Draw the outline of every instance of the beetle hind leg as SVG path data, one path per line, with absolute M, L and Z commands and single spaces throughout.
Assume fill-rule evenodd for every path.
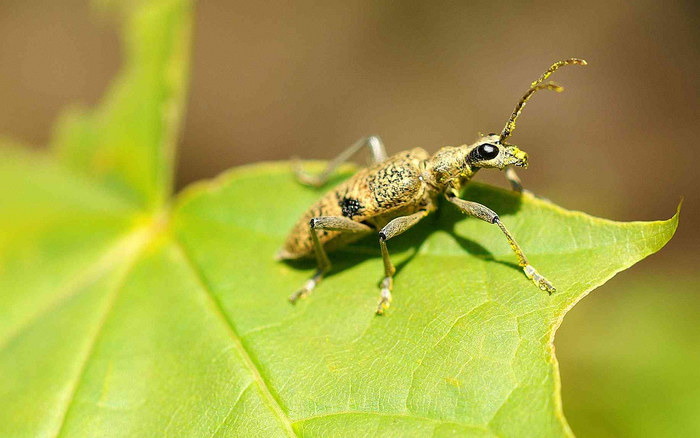
M 310 233 L 317 262 L 317 269 L 313 276 L 297 291 L 289 297 L 290 302 L 295 303 L 296 301 L 309 295 L 322 279 L 324 274 L 330 269 L 331 265 L 324 248 L 319 239 L 317 231 L 321 230 L 336 231 L 348 233 L 367 233 L 372 230 L 369 226 L 351 220 L 345 217 L 339 216 L 319 216 L 311 219 L 309 225 Z
M 387 157 L 386 151 L 384 145 L 378 136 L 371 136 L 360 139 L 327 164 L 326 168 L 320 174 L 312 174 L 305 172 L 299 159 L 293 159 L 293 164 L 296 177 L 300 183 L 316 187 L 320 187 L 325 184 L 336 169 L 342 164 L 347 161 L 364 147 L 368 148 L 370 152 L 373 164 L 383 162 Z

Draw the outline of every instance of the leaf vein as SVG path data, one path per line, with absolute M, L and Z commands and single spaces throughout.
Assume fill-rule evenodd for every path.
M 289 436 L 295 437 L 297 436 L 292 427 L 291 421 L 283 410 L 281 402 L 272 392 L 268 384 L 261 374 L 258 366 L 246 348 L 233 323 L 224 311 L 221 304 L 196 263 L 187 251 L 186 246 L 175 237 L 173 237 L 174 246 L 180 250 L 183 259 L 190 269 L 211 303 L 216 314 L 228 329 L 229 333 L 237 351 L 238 351 L 246 366 L 250 371 L 270 409 L 280 422 Z
M 219 425 L 214 431 L 211 436 L 211 438 L 216 436 L 227 421 L 238 405 L 244 394 L 252 385 L 253 381 L 252 380 L 246 384 L 246 385 L 240 392 L 232 404 L 229 410 L 223 420 Z
M 132 253 L 132 257 L 119 280 L 116 284 L 109 298 L 105 309 L 100 319 L 87 351 L 75 380 L 71 386 L 65 409 L 63 413 L 55 436 L 58 437 L 62 435 L 64 429 L 71 411 L 74 407 L 75 398 L 77 394 L 78 390 L 87 370 L 88 365 L 93 355 L 98 342 L 103 332 L 103 329 L 112 311 L 122 289 L 127 279 L 138 259 L 142 249 L 148 240 L 147 237 L 140 240 L 141 246 Z M 143 234 L 137 231 L 136 236 L 143 236 Z

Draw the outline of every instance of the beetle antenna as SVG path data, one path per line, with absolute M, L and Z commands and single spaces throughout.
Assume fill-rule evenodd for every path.
M 532 95 L 539 90 L 546 89 L 558 92 L 562 92 L 564 88 L 553 82 L 543 82 L 547 79 L 559 68 L 568 65 L 579 65 L 584 66 L 588 64 L 585 60 L 576 58 L 569 58 L 571 59 L 562 60 L 555 63 L 540 76 L 536 81 L 532 82 L 531 86 L 519 101 L 504 128 L 500 137 L 500 141 L 502 142 L 512 135 L 515 128 L 515 124 L 516 120 L 522 111 L 525 105 Z

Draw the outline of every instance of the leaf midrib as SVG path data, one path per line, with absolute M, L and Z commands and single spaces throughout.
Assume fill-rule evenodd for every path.
M 480 425 L 463 423 L 452 419 L 447 420 L 439 418 L 427 417 L 416 415 L 410 412 L 391 412 L 349 411 L 340 411 L 322 414 L 292 421 L 285 412 L 281 401 L 271 389 L 267 382 L 260 372 L 260 367 L 246 347 L 234 324 L 228 317 L 205 277 L 194 260 L 187 251 L 186 245 L 174 237 L 171 242 L 178 248 L 200 286 L 207 296 L 215 313 L 227 327 L 236 348 L 239 352 L 247 367 L 251 371 L 256 382 L 271 409 L 281 421 L 289 435 L 294 437 L 298 436 L 294 429 L 293 425 L 317 418 L 346 414 L 362 414 L 393 417 L 409 418 L 428 421 L 441 424 L 454 424 L 462 427 L 478 429 L 492 432 Z
M 137 242 L 129 252 L 129 259 L 107 300 L 106 308 L 100 318 L 74 381 L 68 382 L 69 392 L 64 410 L 60 415 L 60 421 L 53 436 L 58 437 L 62 435 L 70 413 L 74 408 L 75 397 L 85 374 L 103 330 L 123 287 L 144 249 L 154 242 L 163 232 L 167 232 L 167 227 L 163 228 L 164 220 L 164 213 L 155 216 L 151 224 L 139 228 L 118 239 L 116 243 L 92 266 L 97 266 L 98 273 L 103 275 L 103 270 L 98 267 L 105 265 L 102 259 L 111 258 L 113 252 L 133 239 Z M 288 436 L 297 437 L 290 419 L 286 414 L 279 399 L 275 396 L 260 372 L 259 365 L 255 362 L 243 343 L 233 323 L 227 316 L 218 300 L 198 267 L 191 258 L 185 246 L 170 232 L 169 242 L 180 252 L 183 260 L 209 301 L 212 310 L 227 328 L 231 339 L 272 412 L 279 420 Z M 50 311 L 70 299 L 81 294 L 80 288 L 69 287 L 69 292 L 55 300 L 43 311 L 16 330 L 0 345 L 0 349 Z M 68 283 L 82 283 L 87 286 L 93 281 L 83 282 L 78 279 Z M 96 274 L 97 279 L 102 276 Z
M 96 345 L 102 334 L 104 326 L 108 319 L 123 287 L 134 267 L 138 261 L 143 250 L 152 239 L 152 234 L 148 228 L 136 230 L 128 235 L 123 239 L 128 239 L 133 235 L 140 235 L 143 233 L 147 233 L 138 243 L 138 247 L 132 249 L 131 257 L 128 261 L 121 275 L 109 297 L 105 310 L 99 321 L 84 358 L 80 366 L 77 376 L 71 386 L 65 409 L 62 414 L 55 437 L 61 437 L 69 415 L 74 405 L 75 397 L 86 372 L 88 364 L 92 358 Z
M 212 290 L 203 274 L 187 251 L 186 247 L 176 238 L 172 238 L 172 242 L 182 255 L 182 258 L 185 262 L 207 297 L 216 316 L 223 322 L 227 329 L 236 349 L 239 353 L 245 364 L 252 374 L 253 378 L 261 392 L 269 407 L 283 426 L 288 436 L 295 437 L 297 436 L 292 426 L 292 423 L 282 407 L 281 401 L 275 396 L 260 372 L 259 365 L 253 358 L 243 343 L 233 323 L 225 313 L 221 304 Z
M 138 253 L 137 248 L 146 243 L 147 239 L 142 229 L 137 229 L 115 239 L 113 244 L 104 249 L 103 256 L 86 268 L 79 270 L 75 276 L 66 281 L 60 289 L 64 289 L 56 298 L 48 302 L 44 308 L 22 322 L 13 330 L 0 339 L 0 353 L 15 339 L 19 337 L 44 316 L 49 314 L 73 298 L 81 293 L 82 288 L 90 285 L 102 278 L 119 259 L 123 253 L 130 254 Z

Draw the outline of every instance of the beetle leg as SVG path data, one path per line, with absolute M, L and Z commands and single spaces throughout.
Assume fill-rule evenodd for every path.
M 325 184 L 336 169 L 342 164 L 350 159 L 353 155 L 366 146 L 370 149 L 373 164 L 380 163 L 384 161 L 387 157 L 384 145 L 378 136 L 372 136 L 360 139 L 327 164 L 326 168 L 320 174 L 309 174 L 303 170 L 301 163 L 298 159 L 294 159 L 293 163 L 296 176 L 299 181 L 304 184 L 319 187 Z
M 505 176 L 511 186 L 512 190 L 518 192 L 523 193 L 523 187 L 521 181 L 516 172 L 512 167 L 507 167 L 505 170 Z
M 304 285 L 301 289 L 292 294 L 289 298 L 292 303 L 296 302 L 298 299 L 303 298 L 310 294 L 315 287 L 321 280 L 324 274 L 330 269 L 331 265 L 325 250 L 319 240 L 317 232 L 319 230 L 337 231 L 351 233 L 368 233 L 373 229 L 368 226 L 351 220 L 345 217 L 339 216 L 322 216 L 310 219 L 310 232 L 317 261 L 317 269 L 314 275 Z
M 528 261 L 524 253 L 510 232 L 500 220 L 497 214 L 486 206 L 475 202 L 463 200 L 455 196 L 451 196 L 449 193 L 445 196 L 450 202 L 457 206 L 462 212 L 466 214 L 496 225 L 500 228 L 518 259 L 519 263 L 527 277 L 533 281 L 541 290 L 546 291 L 550 294 L 556 291 L 553 285 L 534 268 Z
M 395 218 L 382 228 L 379 233 L 379 242 L 383 260 L 385 272 L 385 276 L 381 283 L 381 294 L 376 313 L 380 315 L 389 307 L 392 298 L 391 293 L 393 286 L 393 276 L 395 272 L 395 268 L 391 262 L 386 244 L 386 241 L 404 232 L 416 224 L 428 214 L 428 210 L 422 210 L 413 214 Z
M 523 188 L 521 181 L 514 168 L 508 166 L 505 170 L 505 176 L 509 183 L 513 191 L 524 194 L 527 194 L 540 199 L 545 199 L 534 194 L 529 190 Z

